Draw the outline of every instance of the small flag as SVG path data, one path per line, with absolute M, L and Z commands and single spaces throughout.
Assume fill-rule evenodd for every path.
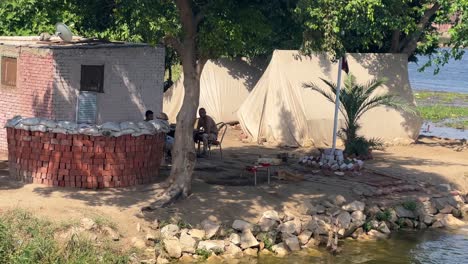
M 349 67 L 347 62 L 346 57 L 347 56 L 343 55 L 342 62 L 342 70 L 346 72 L 347 75 L 349 72 Z

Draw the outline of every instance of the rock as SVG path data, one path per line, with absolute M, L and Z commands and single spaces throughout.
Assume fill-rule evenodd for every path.
M 278 222 L 275 220 L 263 217 L 262 217 L 259 222 L 259 224 L 261 231 L 266 232 L 270 231 L 274 229 L 278 226 Z
M 256 248 L 248 248 L 243 251 L 244 255 L 255 257 L 259 256 L 258 255 L 258 249 Z
M 142 231 L 141 224 L 139 223 L 137 223 L 136 228 L 137 232 L 141 232 Z
M 319 242 L 317 241 L 313 238 L 311 238 L 306 244 L 301 247 L 304 248 L 311 248 L 315 247 L 319 245 Z
M 327 208 L 331 208 L 335 207 L 335 205 L 329 201 L 327 200 L 324 201 L 320 204 L 323 204 L 321 205 Z
M 146 236 L 146 240 L 153 241 L 157 240 L 156 239 L 156 238 L 155 234 L 151 233 L 147 233 Z
M 453 213 L 451 214 L 457 218 L 462 218 L 463 216 L 463 215 L 462 211 L 457 209 L 453 209 L 451 213 Z
M 225 248 L 225 254 L 227 255 L 231 255 L 236 258 L 238 258 L 242 257 L 243 253 L 242 254 L 242 249 L 234 244 L 233 243 L 229 243 Z
M 240 245 L 242 249 L 244 249 L 254 247 L 259 245 L 259 243 L 255 237 L 250 230 L 247 229 L 243 231 L 241 235 L 241 243 Z
M 295 228 L 295 233 L 296 235 L 301 233 L 302 229 L 302 222 L 300 218 L 296 218 L 293 220 Z
M 370 220 L 368 223 L 371 229 L 373 229 L 377 230 L 379 225 L 379 222 L 376 220 Z
M 163 240 L 164 248 L 168 254 L 171 258 L 180 258 L 182 254 L 182 250 L 181 245 L 178 239 L 176 238 L 168 238 Z
M 319 235 L 328 235 L 328 231 L 329 231 L 331 227 L 330 224 L 321 219 L 314 219 L 308 224 L 307 229 L 308 230 L 313 231 L 311 232 L 316 233 Z
M 388 234 L 385 234 L 380 232 L 376 230 L 370 230 L 367 234 L 370 239 L 386 239 L 388 238 Z
M 352 233 L 351 237 L 355 239 L 356 239 L 363 235 L 364 233 L 364 231 L 362 227 L 359 228 L 358 228 Z
M 403 218 L 402 223 L 402 225 L 403 227 L 414 228 L 414 224 L 412 220 L 407 218 Z
M 284 243 L 280 243 L 272 246 L 272 250 L 277 256 L 282 257 L 288 254 L 290 252 Z
M 146 260 L 141 260 L 140 263 L 143 264 L 156 264 L 156 260 L 154 259 L 148 259 Z
M 270 211 L 265 211 L 262 216 L 262 218 L 264 218 L 277 221 L 280 222 L 280 218 L 278 212 L 274 210 L 268 210 Z
M 328 197 L 328 200 L 332 203 L 337 206 L 340 206 L 344 204 L 345 202 L 346 204 L 346 199 L 341 195 L 332 195 Z
M 292 234 L 295 233 L 297 228 L 296 225 L 295 221 L 290 221 L 283 223 L 278 226 L 278 230 L 282 233 Z
M 185 254 L 180 258 L 178 259 L 178 263 L 194 263 L 195 261 L 194 257 L 190 255 L 186 254 Z
M 286 239 L 285 238 L 284 244 L 292 251 L 299 251 L 301 248 L 299 243 L 299 239 L 295 236 L 293 236 Z
M 432 228 L 442 228 L 445 226 L 441 223 L 443 222 L 437 221 L 433 223 L 431 227 Z
M 232 225 L 232 228 L 235 230 L 239 231 L 243 231 L 248 229 L 251 230 L 253 225 L 248 222 L 241 220 L 235 220 Z
M 285 211 L 284 213 L 283 220 L 284 222 L 291 221 L 295 219 L 295 215 L 288 211 Z
M 211 256 L 207 258 L 206 263 L 209 263 L 218 264 L 223 262 L 223 259 L 221 257 L 214 254 L 211 255 Z
M 168 261 L 167 259 L 160 256 L 159 256 L 156 261 L 156 264 L 165 264 L 169 263 L 169 259 Z
M 348 229 L 351 222 L 351 216 L 348 212 L 344 211 L 342 211 L 337 217 L 336 219 L 339 225 L 339 227 L 346 229 Z
M 135 237 L 134 236 L 131 240 L 131 242 L 133 246 L 134 247 L 138 249 L 144 249 L 146 246 L 146 242 L 142 239 Z
M 212 238 L 218 231 L 220 227 L 221 226 L 212 221 L 208 219 L 207 219 L 203 221 L 202 221 L 201 225 L 203 229 L 205 232 L 205 238 L 208 239 Z
M 307 244 L 311 237 L 313 233 L 310 231 L 308 230 L 306 230 L 302 232 L 298 237 L 299 241 L 300 241 L 301 245 L 303 245 Z
M 226 243 L 222 240 L 206 240 L 204 241 L 200 241 L 197 248 L 206 250 L 211 251 L 224 252 L 225 244 Z
M 363 202 L 357 201 L 353 201 L 353 202 L 342 206 L 342 209 L 349 212 L 360 211 L 364 211 L 365 207 L 365 204 Z
M 241 239 L 240 236 L 238 234 L 234 233 L 232 233 L 229 238 L 229 241 L 234 244 L 236 245 L 240 245 L 241 241 L 240 243 Z
M 365 214 L 361 211 L 354 211 L 351 215 L 351 221 L 354 223 L 361 223 L 365 222 L 366 218 L 367 218 Z
M 153 221 L 150 226 L 151 228 L 157 230 L 155 229 L 159 229 L 160 225 L 160 223 L 158 219 L 157 219 L 153 220 Z
M 450 196 L 438 198 L 435 198 L 432 200 L 434 205 L 436 209 L 441 210 L 448 204 L 454 207 L 454 208 L 458 208 L 463 204 L 463 200 L 460 196 L 456 195 L 458 196 Z
M 299 208 L 299 212 L 303 214 L 310 215 L 314 213 L 315 211 L 315 207 L 310 200 L 307 200 L 303 201 Z M 286 214 L 285 215 L 286 217 Z
M 385 222 L 381 222 L 378 226 L 377 230 L 385 234 L 390 234 L 391 232 L 389 228 L 388 227 Z
M 196 229 L 190 229 L 188 232 L 189 235 L 193 238 L 197 240 L 203 240 L 205 236 L 205 232 L 204 230 Z
M 271 256 L 272 254 L 272 252 L 266 249 L 262 249 L 259 253 L 259 255 L 263 257 L 267 256 Z
M 366 208 L 366 213 L 371 217 L 375 217 L 377 214 L 382 212 L 380 208 L 376 205 L 373 205 Z
M 448 204 L 446 204 L 443 209 L 442 209 L 438 212 L 444 214 L 448 214 L 452 213 L 453 209 L 454 210 L 456 209 L 452 206 Z
M 437 207 L 436 209 L 430 200 L 429 200 L 421 203 L 421 208 L 426 214 L 430 214 L 433 215 L 437 213 Z
M 107 227 L 103 227 L 103 231 L 114 241 L 118 241 L 120 238 L 119 234 L 111 228 L 106 226 Z
M 442 192 L 450 192 L 452 189 L 450 185 L 451 184 L 438 184 L 440 185 L 436 185 L 437 190 L 441 191 Z
M 450 214 L 445 214 L 440 216 L 438 215 L 435 217 L 438 219 L 433 225 L 433 226 L 437 224 L 435 223 L 439 223 L 443 226 L 441 227 L 452 228 L 457 228 L 465 225 L 465 223 L 457 218 Z
M 414 212 L 407 209 L 400 205 L 398 206 L 396 206 L 395 209 L 397 216 L 401 218 L 408 218 L 415 219 L 416 217 Z
M 89 218 L 82 218 L 80 222 L 80 226 L 85 230 L 91 230 L 97 227 L 97 226 L 94 220 L 93 220 Z
M 161 230 L 161 234 L 162 238 L 170 238 L 174 237 L 178 234 L 180 230 L 178 226 L 173 224 L 171 224 L 164 226 Z
M 426 216 L 420 217 L 420 222 L 421 220 L 424 224 L 428 225 L 431 225 L 433 223 L 434 219 L 435 218 L 429 215 L 424 215 Z
M 182 233 L 181 233 L 179 241 L 181 246 L 182 252 L 191 253 L 195 253 L 196 244 L 196 240 L 186 233 L 184 232 Z
M 423 222 L 420 222 L 419 225 L 419 229 L 427 229 L 427 225 Z

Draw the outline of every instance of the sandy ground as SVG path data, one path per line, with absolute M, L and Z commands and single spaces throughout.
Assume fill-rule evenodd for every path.
M 252 175 L 245 171 L 245 167 L 255 162 L 258 156 L 273 157 L 279 153 L 288 152 L 299 157 L 305 150 L 282 149 L 258 146 L 254 144 L 242 143 L 238 140 L 241 131 L 230 129 L 224 143 L 224 157 L 221 161 L 218 149 L 213 150 L 213 155 L 198 162 L 193 181 L 193 195 L 168 207 L 142 213 L 141 208 L 149 204 L 161 191 L 158 184 L 126 188 L 99 190 L 85 190 L 66 188 L 55 188 L 32 184 L 25 185 L 9 179 L 6 161 L 0 162 L 0 211 L 15 208 L 26 208 L 37 214 L 56 221 L 68 221 L 85 217 L 106 217 L 116 224 L 125 240 L 135 236 L 145 236 L 137 231 L 136 225 L 140 223 L 145 230 L 154 219 L 180 218 L 191 224 L 197 224 L 209 216 L 214 216 L 227 225 L 234 219 L 257 220 L 264 211 L 270 209 L 295 211 L 304 199 L 321 199 L 331 194 L 341 194 L 349 200 L 362 199 L 352 190 L 362 188 L 385 188 L 399 184 L 418 184 L 422 181 L 431 184 L 447 183 L 464 192 L 468 192 L 468 150 L 458 152 L 440 140 L 424 139 L 416 145 L 390 147 L 383 151 L 376 152 L 373 160 L 366 163 L 367 170 L 360 175 L 327 176 L 320 173 L 315 174 L 306 181 L 296 182 L 287 182 L 274 179 L 269 186 L 266 182 L 266 172 L 260 173 L 258 186 L 254 188 Z M 425 190 L 388 195 L 367 201 L 388 201 L 407 196 L 415 196 L 423 194 Z M 295 159 L 285 168 L 310 176 L 312 170 L 298 166 Z M 168 175 L 170 169 L 162 168 L 163 175 Z M 380 172 L 376 175 L 368 171 Z

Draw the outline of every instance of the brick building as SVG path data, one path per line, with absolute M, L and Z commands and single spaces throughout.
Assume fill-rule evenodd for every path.
M 110 121 L 141 120 L 146 110 L 160 111 L 162 107 L 164 68 L 164 47 L 152 47 L 146 44 L 126 43 L 85 42 L 78 39 L 71 43 L 64 43 L 54 39 L 48 42 L 40 41 L 38 37 L 0 37 L 1 78 L 0 99 L 0 153 L 7 152 L 6 132 L 3 126 L 8 119 L 16 115 L 41 117 L 57 120 L 69 120 L 81 123 L 101 123 Z

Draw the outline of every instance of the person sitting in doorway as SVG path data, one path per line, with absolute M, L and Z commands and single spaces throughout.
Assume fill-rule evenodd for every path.
M 206 155 L 207 149 L 208 149 L 208 145 L 210 141 L 212 142 L 217 140 L 218 130 L 218 129 L 214 120 L 214 119 L 207 115 L 205 108 L 200 108 L 199 111 L 199 115 L 200 117 L 198 121 L 197 128 L 195 136 L 195 141 L 197 142 L 202 141 L 203 143 L 203 150 L 202 155 Z
M 166 157 L 170 160 L 172 157 L 172 150 L 174 143 L 174 134 L 169 135 L 170 131 L 167 135 L 166 133 L 164 150 L 167 155 Z M 158 116 L 157 118 L 164 121 L 168 122 L 169 119 L 167 115 L 163 112 L 161 112 Z
M 145 113 L 145 117 L 144 121 L 149 121 L 154 120 L 154 115 L 153 111 L 149 110 L 148 109 Z

